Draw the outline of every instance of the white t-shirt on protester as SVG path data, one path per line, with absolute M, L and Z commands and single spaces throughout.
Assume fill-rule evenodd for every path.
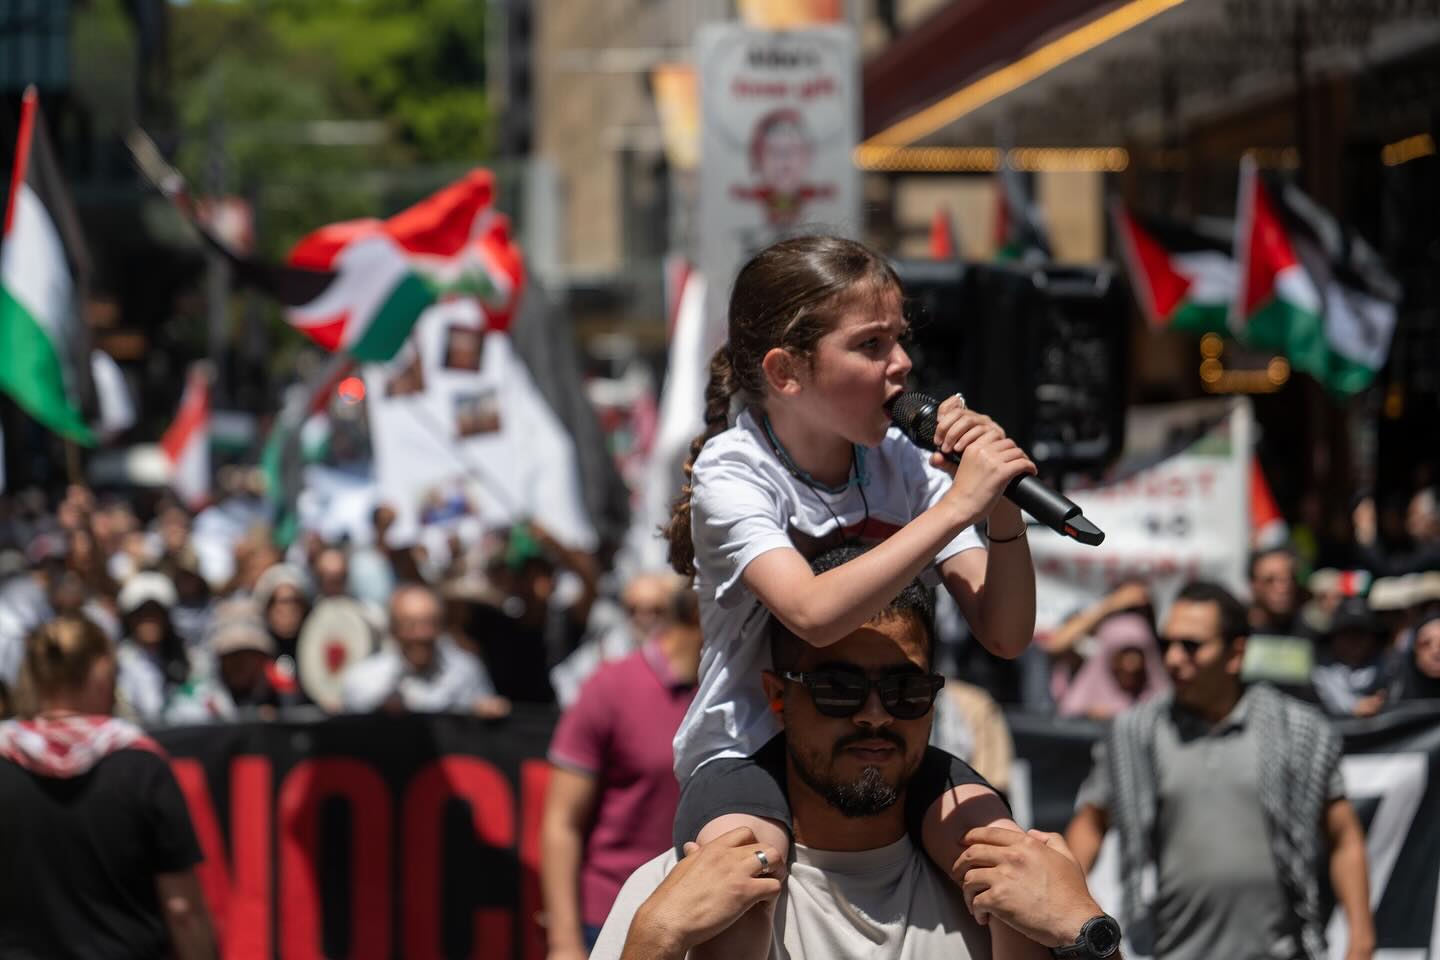
M 777 905 L 769 960 L 990 960 L 990 935 L 971 918 L 958 888 L 915 849 L 907 836 L 895 842 L 879 849 L 855 852 L 822 851 L 795 844 L 795 859 Z M 624 884 L 590 956 L 591 960 L 615 960 L 620 957 L 635 912 L 677 864 L 673 848 L 641 866 Z
M 768 612 L 740 578 L 744 569 L 756 556 L 780 548 L 793 548 L 810 558 L 850 537 L 867 544 L 882 541 L 938 501 L 950 487 L 951 476 L 929 465 L 928 456 L 893 427 L 879 446 L 865 450 L 866 486 L 831 495 L 811 488 L 788 472 L 772 449 L 762 427 L 747 410 L 735 426 L 707 441 L 696 460 L 692 478 L 692 533 L 703 644 L 697 694 L 674 740 L 675 771 L 682 784 L 704 763 L 717 758 L 751 756 L 781 729 L 766 704 L 760 674 L 772 664 L 767 633 Z M 961 551 L 984 546 L 973 528 L 966 528 L 937 554 L 936 565 Z
M 366 713 L 379 709 L 392 694 L 398 694 L 407 711 L 420 713 L 469 712 L 478 698 L 494 696 L 495 690 L 487 670 L 476 656 L 461 648 L 446 634 L 437 639 L 432 669 L 424 674 L 417 673 L 393 641 L 387 641 L 380 650 L 347 668 L 342 676 L 341 697 L 343 709 L 351 713 Z

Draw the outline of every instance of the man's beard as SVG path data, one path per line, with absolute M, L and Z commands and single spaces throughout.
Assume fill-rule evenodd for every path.
M 802 781 L 845 817 L 856 818 L 875 816 L 892 806 L 899 798 L 899 788 L 909 777 L 904 777 L 899 785 L 888 783 L 878 767 L 870 766 L 864 768 L 858 778 L 849 782 L 826 780 L 808 763 L 808 759 L 791 747 L 789 751 L 795 771 Z M 895 744 L 903 752 L 905 744 L 898 736 L 883 732 L 860 734 L 845 738 L 836 744 L 832 754 L 838 756 L 850 742 L 865 739 L 886 739 Z

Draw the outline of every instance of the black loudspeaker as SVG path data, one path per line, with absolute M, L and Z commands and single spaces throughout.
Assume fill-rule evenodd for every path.
M 1025 267 L 956 262 L 899 261 L 893 263 L 905 289 L 907 315 L 913 331 L 914 388 L 940 398 L 960 390 L 972 407 L 991 416 L 1027 450 L 1044 473 L 1095 471 L 1114 461 L 1123 449 L 1128 382 L 1128 315 L 1123 288 L 1113 267 Z

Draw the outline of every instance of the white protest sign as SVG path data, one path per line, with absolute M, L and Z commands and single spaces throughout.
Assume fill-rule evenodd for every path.
M 1150 585 L 1158 602 L 1168 601 L 1184 581 L 1196 578 L 1215 580 L 1243 597 L 1250 530 L 1249 462 L 1252 451 L 1252 418 L 1248 402 L 1241 400 L 1209 432 L 1179 453 L 1119 481 L 1086 489 L 1066 489 L 1066 495 L 1081 507 L 1086 517 L 1106 532 L 1105 542 L 1097 548 L 1083 545 L 1037 525 L 1030 528 L 1029 538 L 1036 571 L 1038 632 L 1048 632 L 1073 613 L 1100 598 L 1127 579 L 1138 578 Z
M 459 527 L 469 532 L 502 526 L 533 518 L 564 544 L 591 550 L 597 541 L 580 492 L 577 460 L 572 439 L 540 393 L 507 333 L 487 330 L 481 310 L 472 299 L 459 299 L 432 306 L 419 320 L 406 346 L 389 363 L 369 366 L 364 372 L 379 499 L 397 509 L 394 543 L 413 542 L 423 528 Z
M 852 154 L 858 140 L 860 108 L 857 42 L 852 28 L 836 25 L 778 32 L 756 30 L 737 24 L 709 24 L 698 30 L 696 47 L 701 99 L 702 144 L 699 255 L 700 270 L 708 279 L 706 356 L 724 341 L 726 308 L 735 275 L 745 259 L 776 240 L 795 234 L 822 233 L 857 236 L 861 229 L 860 184 Z

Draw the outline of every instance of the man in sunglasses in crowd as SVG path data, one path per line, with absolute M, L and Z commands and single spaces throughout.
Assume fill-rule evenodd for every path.
M 957 868 L 964 876 L 964 893 L 935 867 L 906 831 L 906 788 L 921 766 L 930 732 L 931 708 L 944 680 L 932 672 L 932 607 L 928 591 L 914 582 L 869 623 L 824 650 L 813 648 L 771 621 L 773 668 L 760 677 L 786 731 L 772 761 L 788 793 L 793 829 L 793 862 L 787 865 L 743 827 L 698 848 L 688 843 L 683 861 L 671 850 L 640 867 L 623 887 L 591 955 L 592 960 L 677 960 L 723 931 L 752 907 L 776 898 L 772 958 L 901 958 L 905 960 L 990 958 L 990 937 L 967 910 L 967 901 L 1042 945 L 1075 945 L 1083 927 L 1096 933 L 1090 948 L 1055 954 L 1083 958 L 1118 956 L 1118 929 L 1091 898 L 1082 872 L 1059 836 L 992 828 L 975 830 Z M 821 556 L 811 566 L 824 570 L 862 552 L 847 546 Z M 1047 948 L 1032 944 L 1026 957 L 1049 957 Z
M 1160 640 L 1174 689 L 1119 716 L 1096 749 L 1094 769 L 1077 797 L 1077 812 L 1066 833 L 1069 844 L 1087 870 L 1093 865 L 1107 827 L 1121 834 L 1122 919 L 1134 950 L 1165 960 L 1217 959 L 1316 960 L 1326 956 L 1319 889 L 1322 849 L 1328 849 L 1329 876 L 1349 930 L 1346 960 L 1370 960 L 1376 938 L 1369 906 L 1364 834 L 1339 774 L 1341 740 L 1319 711 L 1264 684 L 1241 685 L 1240 673 L 1250 626 L 1245 607 L 1219 585 L 1197 581 L 1184 586 L 1169 611 Z M 1140 877 L 1154 868 L 1159 881 L 1143 891 Z

